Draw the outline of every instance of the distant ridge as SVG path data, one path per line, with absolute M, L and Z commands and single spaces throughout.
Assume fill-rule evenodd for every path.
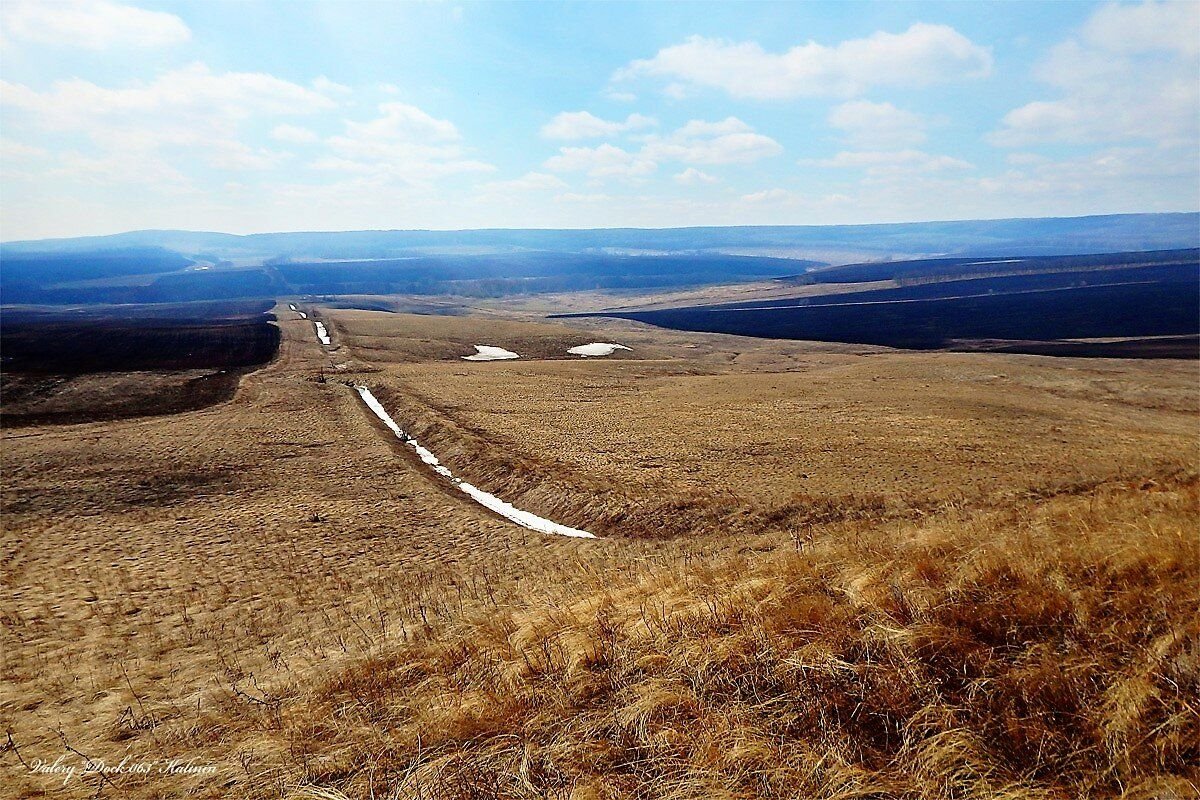
M 1065 255 L 1200 247 L 1200 213 L 1181 212 L 1070 217 L 843 225 L 694 227 L 686 228 L 412 230 L 269 233 L 239 235 L 215 232 L 144 230 L 101 236 L 15 241 L 0 244 L 0 256 L 44 252 L 87 252 L 137 247 L 158 247 L 188 256 L 215 259 L 373 259 L 435 254 L 460 255 L 533 251 L 566 252 L 606 252 L 624 254 L 719 253 L 811 259 L 832 263 L 935 256 Z

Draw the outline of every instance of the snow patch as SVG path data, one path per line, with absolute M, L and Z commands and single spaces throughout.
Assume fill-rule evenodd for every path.
M 559 524 L 515 507 L 499 498 L 455 477 L 449 468 L 441 464 L 435 455 L 401 429 L 366 386 L 353 386 L 367 406 L 400 440 L 413 448 L 423 463 L 431 467 L 436 473 L 449 480 L 457 488 L 485 507 L 519 525 L 538 532 L 578 538 L 597 538 L 592 534 L 586 531 Z
M 331 340 L 325 327 L 321 321 L 314 321 L 317 336 L 321 343 L 327 346 L 331 344 Z
M 473 355 L 461 357 L 465 360 L 476 361 L 506 360 L 520 358 L 517 353 L 499 347 L 480 345 L 474 345 L 477 352 Z
M 586 344 L 570 348 L 566 351 L 571 354 L 583 357 L 599 357 L 608 356 L 617 350 L 625 350 L 630 352 L 631 348 L 620 344 L 597 342 Z

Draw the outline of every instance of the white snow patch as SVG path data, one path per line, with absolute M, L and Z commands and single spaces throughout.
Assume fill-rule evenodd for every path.
M 498 347 L 482 345 L 474 345 L 477 352 L 473 355 L 461 357 L 465 360 L 478 361 L 504 360 L 520 358 L 517 353 Z
M 327 346 L 331 344 L 331 340 L 325 327 L 321 321 L 314 321 L 317 335 L 318 338 L 322 344 Z
M 437 473 L 451 481 L 453 485 L 483 506 L 519 525 L 543 533 L 579 538 L 596 538 L 592 533 L 562 525 L 517 508 L 499 498 L 455 477 L 449 468 L 441 464 L 435 455 L 400 428 L 369 389 L 364 386 L 354 386 L 357 392 L 368 407 L 396 436 L 415 450 L 420 459 Z
M 620 344 L 597 342 L 586 344 L 570 348 L 566 351 L 571 354 L 583 357 L 601 357 L 610 355 L 617 350 L 624 350 L 628 351 L 632 349 Z

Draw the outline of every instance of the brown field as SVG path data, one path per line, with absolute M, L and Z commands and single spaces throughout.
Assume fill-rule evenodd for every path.
M 516 299 L 435 316 L 302 306 L 331 329 L 333 347 L 321 348 L 310 324 L 278 305 L 283 340 L 275 362 L 243 377 L 231 400 L 181 413 L 64 425 L 30 424 L 4 428 L 0 637 L 0 797 L 490 798 L 1160 798 L 1196 796 L 1200 780 L 1200 574 L 1196 363 L 904 351 L 663 331 L 611 320 L 542 321 L 538 305 Z M 597 533 L 595 541 L 537 535 L 483 510 L 432 474 L 364 409 L 348 383 L 368 384 L 394 417 L 462 477 L 525 509 Z M 155 762 L 151 772 L 66 777 L 33 769 L 56 759 Z M 104 407 L 119 379 L 84 375 L 72 382 L 71 408 Z M 634 350 L 598 360 L 567 357 L 565 348 L 590 341 L 622 342 Z M 521 352 L 521 361 L 463 362 L 475 343 Z M 167 758 L 216 767 L 214 773 L 162 772 Z

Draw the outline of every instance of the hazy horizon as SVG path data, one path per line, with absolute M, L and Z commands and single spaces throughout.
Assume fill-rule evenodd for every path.
M 503 226 L 474 228 L 449 227 L 407 228 L 284 229 L 237 232 L 223 230 L 172 228 L 143 228 L 119 230 L 103 233 L 57 236 L 23 239 L 0 239 L 0 244 L 20 244 L 64 240 L 120 237 L 139 234 L 180 233 L 200 235 L 245 236 L 263 236 L 299 234 L 392 233 L 472 233 L 495 231 L 500 232 L 597 232 L 627 230 L 652 232 L 657 231 L 750 228 L 842 228 L 935 225 L 943 224 L 1065 220 L 1079 220 L 1108 217 L 1192 215 L 1200 219 L 1200 211 L 1181 210 L 1154 212 L 1116 212 L 1109 214 L 1095 214 L 980 218 L 897 220 L 863 223 L 831 223 L 825 224 L 805 223 L 656 226 L 558 227 L 507 227 Z

